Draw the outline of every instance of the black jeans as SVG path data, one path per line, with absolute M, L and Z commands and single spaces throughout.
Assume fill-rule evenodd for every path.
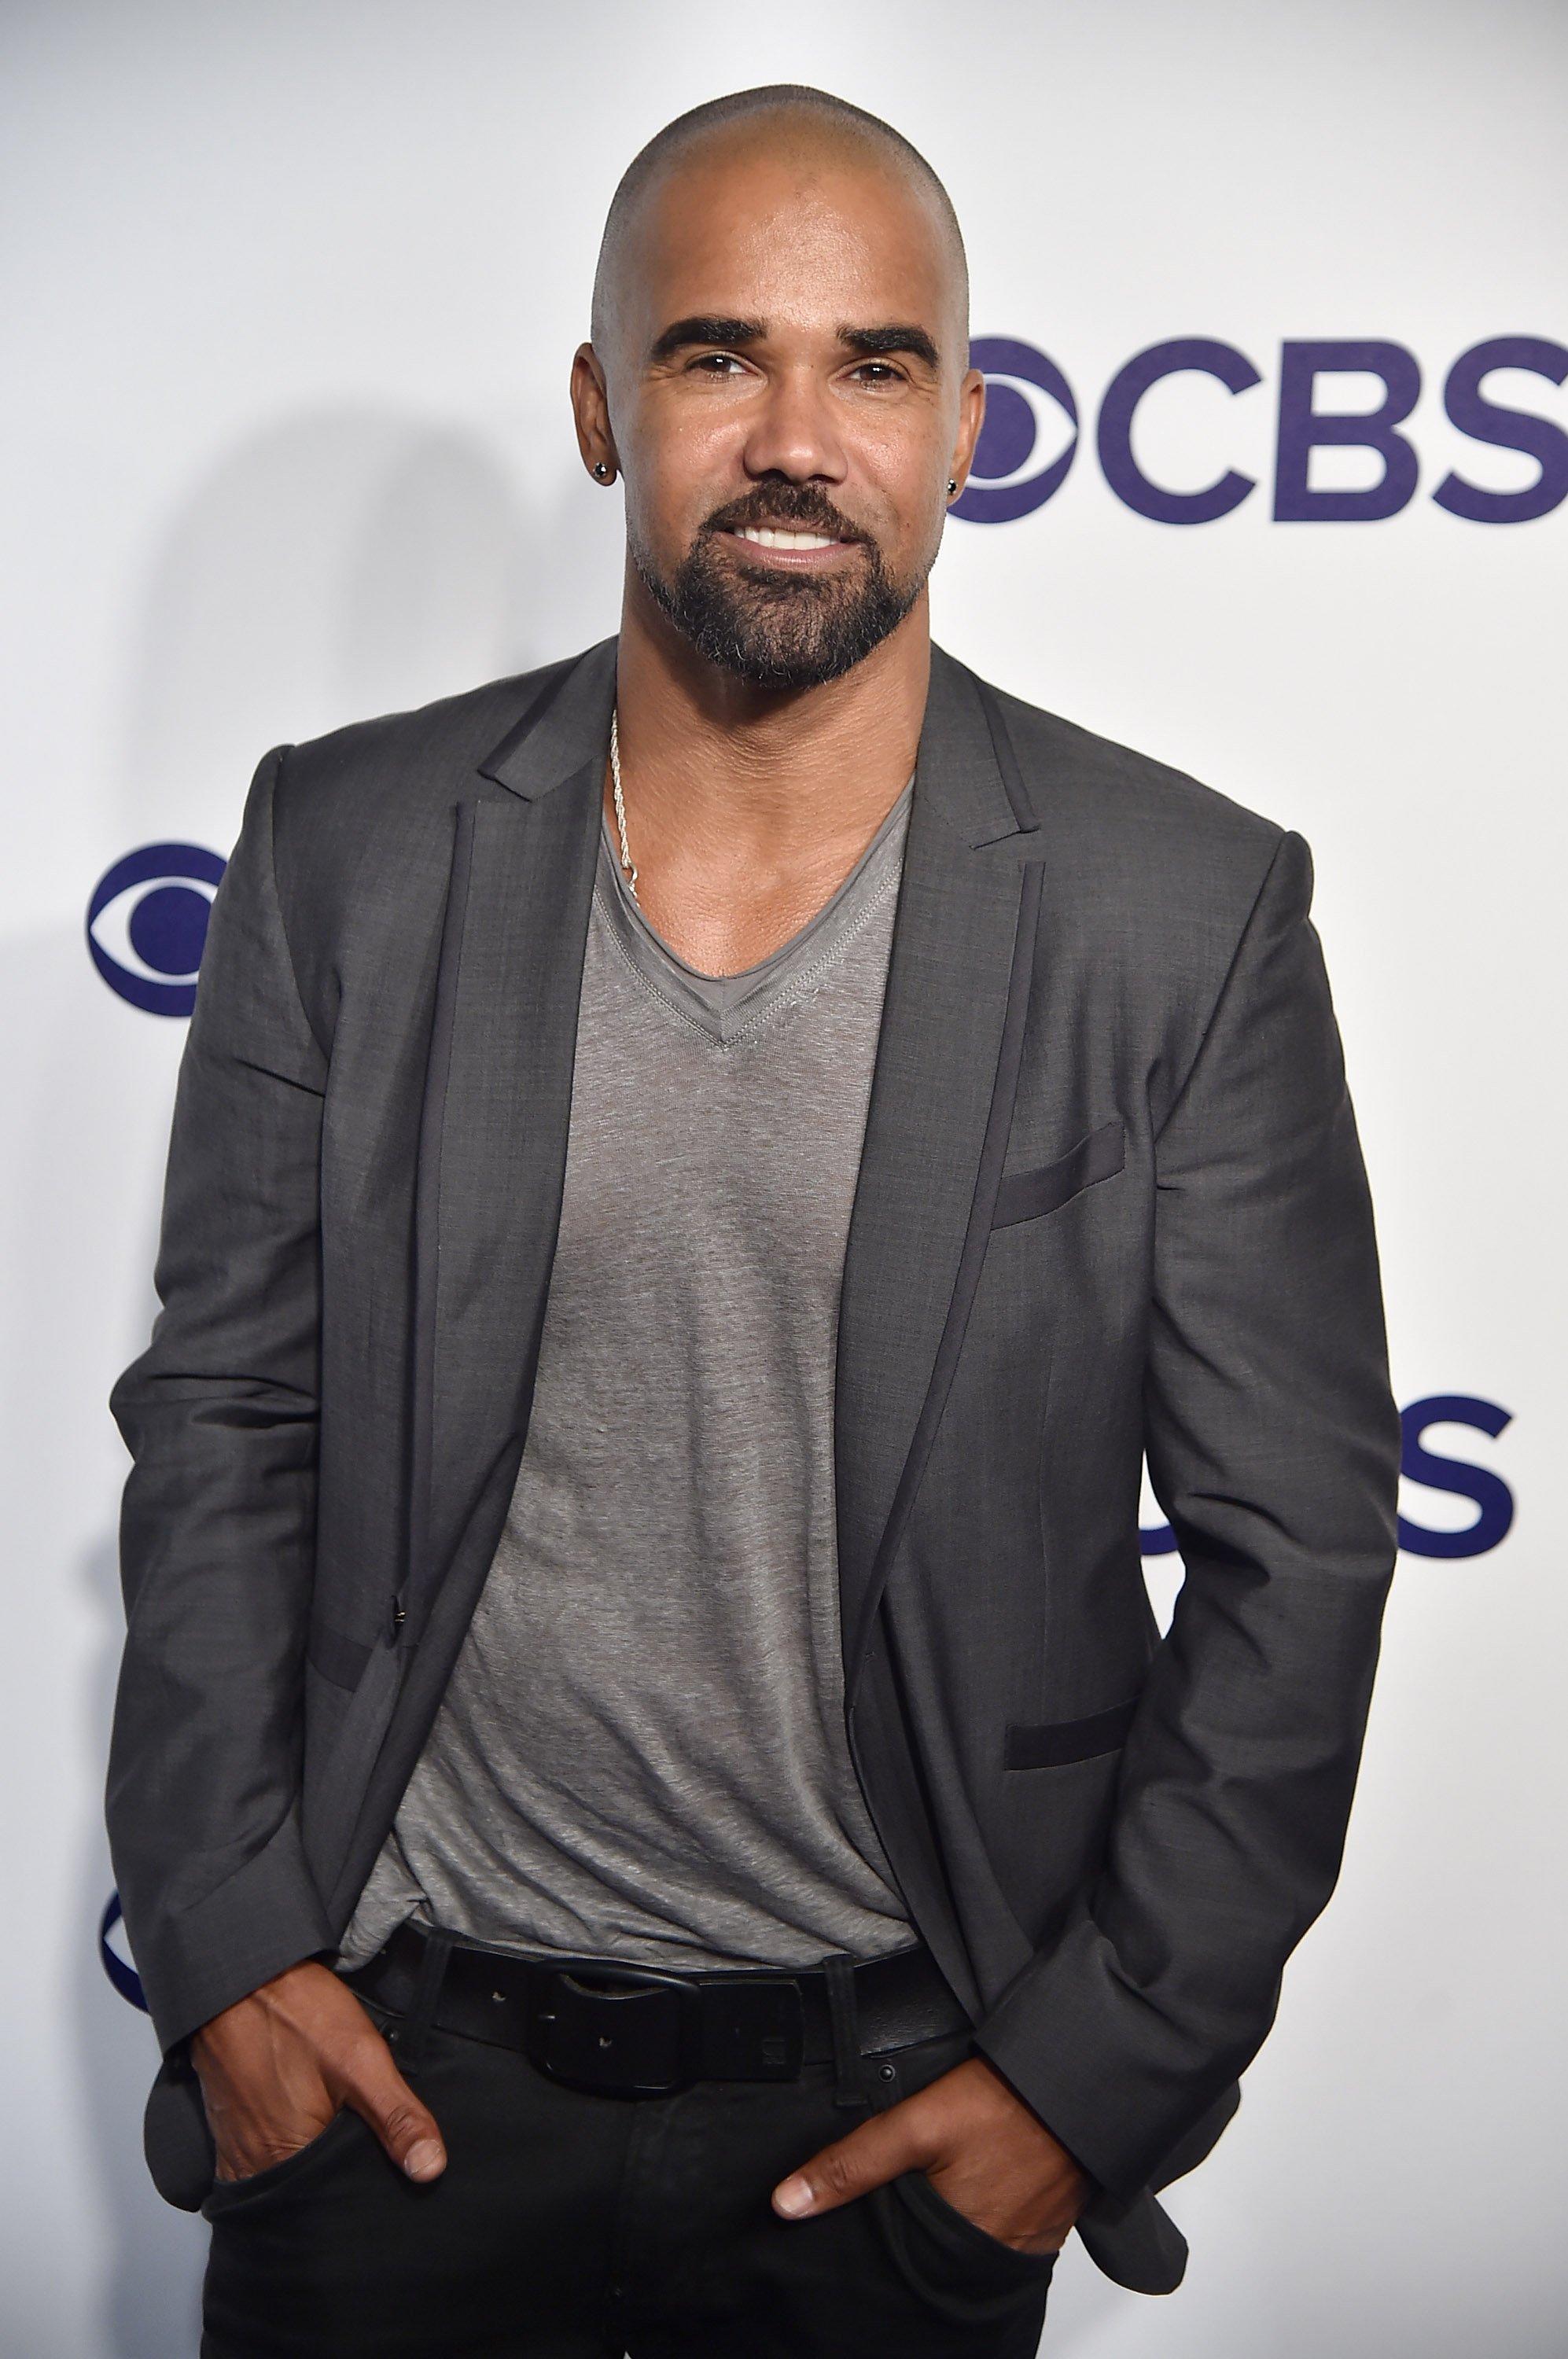
M 416 2083 L 444 2132 L 450 2164 L 440 2180 L 419 2188 L 401 2177 L 358 2116 L 343 2114 L 300 2153 L 248 2180 L 215 2185 L 204 2207 L 212 2227 L 201 2359 L 1035 2359 L 1052 2263 L 998 2244 L 952 2209 L 918 2171 L 819 2219 L 787 2223 L 770 2210 L 770 2190 L 785 2174 L 867 2115 L 836 2105 L 833 2068 L 811 2065 L 791 2083 L 701 2083 L 670 2097 L 630 2100 L 577 2093 L 538 2074 L 517 2052 L 432 2031 Z M 959 2037 L 865 2060 L 866 2079 L 878 2108 L 927 2083 L 969 2051 Z

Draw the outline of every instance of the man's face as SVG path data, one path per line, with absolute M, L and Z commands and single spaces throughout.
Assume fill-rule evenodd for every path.
M 895 629 L 919 598 L 941 538 L 950 474 L 962 480 L 980 425 L 984 387 L 967 365 L 962 298 L 952 250 L 924 195 L 876 158 L 809 147 L 793 156 L 722 144 L 681 164 L 649 195 L 627 244 L 607 352 L 601 353 L 610 430 L 626 484 L 628 544 L 637 576 L 652 601 L 705 658 L 759 687 L 808 689 L 842 675 Z M 589 372 L 579 364 L 580 413 Z

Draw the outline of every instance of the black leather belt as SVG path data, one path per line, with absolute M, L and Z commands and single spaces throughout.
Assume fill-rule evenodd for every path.
M 967 2018 L 924 1947 L 910 1948 L 877 1961 L 781 1973 L 757 1968 L 678 1975 L 601 1960 L 521 1955 L 427 1933 L 405 1923 L 373 1961 L 343 1976 L 350 1986 L 376 2006 L 401 2017 L 418 2014 L 437 2029 L 521 2050 L 539 2071 L 575 2087 L 626 2095 L 668 2094 L 699 2081 L 790 2081 L 806 2066 L 834 2060 L 834 2013 L 854 2053 L 873 2055 L 967 2028 Z

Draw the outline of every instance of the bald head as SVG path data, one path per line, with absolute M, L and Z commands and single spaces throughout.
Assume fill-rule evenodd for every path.
M 958 333 L 967 341 L 968 286 L 966 257 L 957 217 L 943 184 L 919 150 L 890 125 L 859 107 L 809 86 L 780 84 L 759 87 L 708 102 L 670 123 L 639 152 L 622 177 L 608 211 L 594 278 L 591 332 L 594 346 L 607 358 L 622 316 L 625 271 L 636 253 L 648 209 L 682 170 L 722 171 L 726 164 L 743 168 L 768 158 L 809 179 L 814 167 L 855 167 L 900 181 L 929 221 L 932 243 L 940 249 Z

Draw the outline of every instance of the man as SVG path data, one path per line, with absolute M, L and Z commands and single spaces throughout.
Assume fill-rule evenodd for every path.
M 1386 1383 L 1372 1226 L 1298 841 L 1181 777 L 996 692 L 929 645 L 925 582 L 982 421 L 957 223 L 930 168 L 888 127 L 820 93 L 785 87 L 723 100 L 675 123 L 632 165 L 612 207 L 572 396 L 584 464 L 626 492 L 628 560 L 619 640 L 523 679 L 267 757 L 216 908 L 176 1115 L 155 1342 L 115 1397 L 136 1460 L 124 1526 L 129 1632 L 111 1774 L 111 1819 L 128 1926 L 168 2060 L 148 2117 L 154 2175 L 212 2220 L 204 2349 L 214 2354 L 644 2355 L 1033 2353 L 1053 2256 L 1071 2228 L 1124 2284 L 1169 2290 L 1185 2250 L 1150 2193 L 1208 2150 L 1273 2015 L 1281 1967 L 1336 1874 L 1392 1556 L 1397 1429 Z M 1158 1643 L 1140 1575 L 1137 1500 L 1144 1450 L 1187 1567 L 1171 1636 Z

